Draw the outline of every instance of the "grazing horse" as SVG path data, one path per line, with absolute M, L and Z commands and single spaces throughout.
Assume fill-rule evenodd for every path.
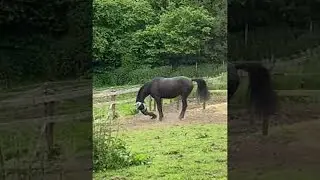
M 247 63 L 234 65 L 230 63 L 228 65 L 228 103 L 234 94 L 237 90 L 240 83 L 240 78 L 238 74 L 237 75 L 237 70 L 241 69 L 247 72 L 249 77 L 249 85 L 248 89 L 249 93 L 249 99 L 251 108 L 253 108 L 256 115 L 263 119 L 263 135 L 268 135 L 268 117 L 276 111 L 277 100 L 277 96 L 272 87 L 271 82 L 271 78 L 268 69 L 257 63 Z M 253 124 L 253 118 L 251 122 Z
M 144 101 L 146 97 L 150 95 L 150 96 L 154 98 L 157 104 L 157 108 L 159 113 L 159 119 L 161 122 L 163 118 L 162 105 L 162 99 L 171 99 L 176 97 L 181 96 L 182 104 L 182 109 L 179 118 L 180 120 L 184 118 L 185 112 L 187 108 L 187 99 L 193 89 L 193 81 L 198 84 L 197 94 L 200 98 L 201 101 L 207 101 L 210 95 L 207 86 L 206 82 L 202 79 L 190 79 L 186 77 L 181 76 L 177 77 L 168 78 L 160 77 L 155 78 L 151 81 L 144 84 L 139 90 L 136 97 L 136 103 L 137 109 L 141 111 L 145 115 L 153 116 L 152 117 L 153 120 L 157 117 L 154 113 L 148 112 Z

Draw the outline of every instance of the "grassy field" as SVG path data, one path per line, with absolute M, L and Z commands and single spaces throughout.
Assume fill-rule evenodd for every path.
M 135 155 L 143 157 L 149 157 L 147 164 L 131 166 L 113 170 L 109 169 L 94 173 L 94 179 L 100 180 L 104 179 L 121 178 L 133 180 L 152 179 L 170 179 L 174 180 L 179 179 L 218 179 L 227 179 L 227 126 L 218 124 L 196 125 L 189 125 L 170 126 L 158 127 L 151 129 L 130 130 L 122 132 L 116 137 L 124 141 L 128 149 Z M 117 101 L 133 99 L 132 103 L 117 104 L 116 107 L 118 117 L 124 117 L 128 118 L 133 115 L 137 114 L 134 104 L 136 93 L 130 93 L 117 96 Z M 94 99 L 94 121 L 99 122 L 104 121 L 107 117 L 109 106 L 106 102 L 111 100 L 107 98 L 102 99 Z M 221 89 L 226 89 L 227 73 L 223 72 L 214 77 L 205 77 L 210 90 Z M 119 86 L 117 87 L 112 87 L 109 89 L 127 89 L 131 86 Z M 169 105 L 170 100 L 166 99 L 162 102 Z M 100 88 L 95 91 L 105 90 L 107 88 Z M 196 85 L 192 93 L 194 94 L 196 90 Z M 149 98 L 145 101 L 148 105 Z M 131 87 L 138 87 L 141 85 L 136 85 Z M 96 106 L 98 101 L 100 106 Z
M 191 125 L 161 128 L 157 128 L 145 130 L 141 130 L 129 131 L 121 133 L 119 137 L 126 142 L 132 152 L 150 156 L 150 164 L 130 167 L 117 170 L 108 170 L 104 172 L 94 174 L 94 179 L 98 180 L 109 179 L 112 177 L 126 177 L 132 180 L 142 180 L 146 179 L 165 180 L 176 180 L 181 179 L 185 180 L 189 179 L 196 180 L 214 179 L 219 180 L 227 180 L 227 136 L 226 125 L 206 124 L 208 125 Z
M 117 96 L 117 101 L 132 99 L 132 103 L 127 103 L 115 105 L 117 106 L 117 112 L 119 117 L 129 116 L 137 114 L 137 112 L 134 105 L 134 100 L 136 96 L 136 92 L 131 93 L 123 94 Z M 203 78 L 206 80 L 208 87 L 209 90 L 224 90 L 228 87 L 226 87 L 227 83 L 227 74 L 226 72 L 222 72 L 215 77 L 209 77 Z M 94 99 L 94 106 L 93 109 L 94 113 L 94 119 L 96 119 L 105 118 L 104 114 L 107 114 L 107 112 L 109 104 L 103 104 L 111 100 L 107 97 L 105 98 Z M 127 85 L 125 86 L 118 86 L 106 88 L 107 87 L 101 88 L 97 88 L 95 91 L 98 93 L 103 91 L 104 90 L 109 90 L 113 89 L 116 90 L 120 90 L 134 88 L 140 87 L 142 85 L 133 85 L 131 86 Z M 162 103 L 167 104 L 171 103 L 169 99 L 164 99 Z M 194 97 L 197 87 L 198 86 L 195 86 L 192 92 L 191 96 L 193 96 Z M 213 97 L 217 95 L 221 96 L 221 93 L 218 92 L 213 94 Z M 101 103 L 98 107 L 96 106 L 95 105 L 97 103 Z M 147 101 L 148 103 L 149 99 L 147 96 L 146 103 Z

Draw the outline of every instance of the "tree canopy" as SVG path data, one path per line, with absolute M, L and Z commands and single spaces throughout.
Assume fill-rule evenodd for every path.
M 137 68 L 140 66 L 156 67 L 166 65 L 183 64 L 194 63 L 195 61 L 204 62 L 220 62 L 225 60 L 226 42 L 226 18 L 225 13 L 226 7 L 212 6 L 211 1 L 195 3 L 194 1 L 182 0 L 163 0 L 159 1 L 151 0 L 143 0 L 139 1 L 131 0 L 94 0 L 94 56 L 95 60 L 99 65 L 103 64 L 107 71 L 124 66 L 132 68 Z M 204 6 L 210 3 L 210 6 Z
M 0 44 L 0 80 L 5 80 L 7 84 L 0 84 L 1 87 L 5 86 L 10 87 L 10 82 L 14 82 L 20 86 L 22 82 L 31 81 L 42 81 L 50 79 L 57 79 L 74 78 L 86 72 L 90 68 L 88 61 L 90 54 L 91 45 L 90 36 L 91 31 L 90 20 L 90 1 L 72 1 L 50 0 L 32 0 L 28 1 L 14 0 L 5 0 L 1 1 L 0 30 L 1 37 Z
M 250 60 L 257 60 L 270 57 L 272 54 L 276 57 L 283 57 L 288 56 L 300 50 L 307 49 L 320 43 L 319 28 L 320 12 L 316 10 L 320 8 L 320 0 L 299 0 L 295 1 L 283 0 L 276 0 L 272 1 L 268 0 L 228 0 L 228 29 L 229 33 L 228 40 L 229 47 L 228 51 L 229 57 L 233 60 L 239 60 L 243 59 Z

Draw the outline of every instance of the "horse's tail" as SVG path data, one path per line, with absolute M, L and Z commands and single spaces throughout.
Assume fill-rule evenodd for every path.
M 273 89 L 270 75 L 269 70 L 260 64 L 256 63 L 249 63 L 247 64 L 239 64 L 235 65 L 235 69 L 240 69 L 245 71 L 248 72 L 249 80 L 249 85 L 248 87 L 250 104 L 255 108 L 256 112 L 260 113 L 267 116 L 272 114 L 275 112 L 277 103 L 277 98 L 276 94 Z
M 209 100 L 210 96 L 210 94 L 208 90 L 207 83 L 206 84 L 205 80 L 201 79 L 192 79 L 193 82 L 194 80 L 197 84 L 198 85 L 197 94 L 200 97 L 200 101 L 205 101 Z

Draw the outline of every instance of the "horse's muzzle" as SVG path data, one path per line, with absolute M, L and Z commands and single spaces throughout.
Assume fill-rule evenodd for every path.
M 140 111 L 143 113 L 143 114 L 148 116 L 152 116 L 151 120 L 152 119 L 155 119 L 157 117 L 156 114 L 152 113 L 153 112 L 148 112 L 147 109 L 144 109 Z

